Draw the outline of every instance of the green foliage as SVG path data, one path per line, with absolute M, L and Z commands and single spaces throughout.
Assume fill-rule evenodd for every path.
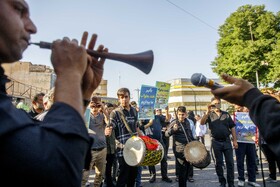
M 245 5 L 238 8 L 236 12 L 232 13 L 226 20 L 224 24 L 220 26 L 219 31 L 220 38 L 217 44 L 217 49 L 218 53 L 214 60 L 211 64 L 214 72 L 220 75 L 225 73 L 245 79 L 253 83 L 256 83 L 256 72 L 258 72 L 260 82 L 263 86 L 267 86 L 270 83 L 275 83 L 275 86 L 280 85 L 279 74 L 280 76 L 280 40 L 279 42 L 280 34 L 280 15 L 279 11 L 275 16 L 272 12 L 266 11 L 264 5 L 259 6 Z

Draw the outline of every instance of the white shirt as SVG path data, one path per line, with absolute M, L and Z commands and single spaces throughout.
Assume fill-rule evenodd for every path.
M 199 136 L 204 136 L 205 135 L 207 130 L 207 126 L 206 125 L 202 125 L 200 124 L 200 120 L 196 122 L 196 135 Z

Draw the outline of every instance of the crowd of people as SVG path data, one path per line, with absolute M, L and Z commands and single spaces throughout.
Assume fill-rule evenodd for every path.
M 104 111 L 103 106 L 112 106 L 109 113 L 110 119 L 101 126 L 105 127 L 107 123 L 112 129 L 112 133 L 108 136 L 102 133 L 102 136 L 115 141 L 111 141 L 111 143 L 107 143 L 107 148 L 111 147 L 110 155 L 107 152 L 107 164 L 102 162 L 107 171 L 104 172 L 105 182 L 104 186 L 141 186 L 141 178 L 143 169 L 148 169 L 150 176 L 149 183 L 155 183 L 157 174 L 154 166 L 148 166 L 148 168 L 141 166 L 131 166 L 126 163 L 123 152 L 124 145 L 129 138 L 135 135 L 143 136 L 144 135 L 157 140 L 164 148 L 164 155 L 160 163 L 161 180 L 168 183 L 174 182 L 168 176 L 168 168 L 167 157 L 169 138 L 167 145 L 162 139 L 173 136 L 172 148 L 175 159 L 176 179 L 179 187 L 183 187 L 187 186 L 187 182 L 195 182 L 193 177 L 194 173 L 192 164 L 187 161 L 184 154 L 184 148 L 189 142 L 196 141 L 200 141 L 205 144 L 204 138 L 208 128 L 211 136 L 211 144 L 217 176 L 221 187 L 229 186 L 234 187 L 234 156 L 233 147 L 235 150 L 238 178 L 238 186 L 245 186 L 245 175 L 244 162 L 246 157 L 246 162 L 248 178 L 248 185 L 258 187 L 261 185 L 256 182 L 256 175 L 258 172 L 256 147 L 255 143 L 245 143 L 238 140 L 235 129 L 236 125 L 232 117 L 228 112 L 221 110 L 221 100 L 217 98 L 213 97 L 206 112 L 202 117 L 193 113 L 193 111 L 187 111 L 186 106 L 179 106 L 175 115 L 171 116 L 168 106 L 165 109 L 165 116 L 161 108 L 154 109 L 155 119 L 137 120 L 137 113 L 139 109 L 135 101 L 130 102 L 130 91 L 126 88 L 122 88 L 117 92 L 119 104 L 114 106 L 109 103 L 104 105 L 99 101 L 100 112 Z M 267 147 L 261 150 L 263 150 L 269 162 L 270 174 L 266 180 L 273 183 L 277 182 L 276 177 L 276 163 L 279 164 L 279 160 L 273 153 L 267 152 L 271 149 Z M 249 112 L 247 108 L 236 105 L 235 112 Z M 113 162 L 117 162 L 118 167 L 113 168 Z M 224 168 L 226 168 L 227 178 L 224 177 Z M 119 174 L 112 176 L 112 170 Z M 93 111 L 92 105 L 90 105 Z
M 94 169 L 95 177 L 93 181 L 93 186 L 105 186 L 109 187 L 120 186 L 141 186 L 141 177 L 143 169 L 148 169 L 150 174 L 149 183 L 156 183 L 156 171 L 155 166 L 148 166 L 148 168 L 141 166 L 129 166 L 125 161 L 122 151 L 127 139 L 134 135 L 145 135 L 157 140 L 163 145 L 164 151 L 164 156 L 160 162 L 161 180 L 170 184 L 173 180 L 168 177 L 168 172 L 167 155 L 169 147 L 169 137 L 173 135 L 173 140 L 172 145 L 175 158 L 176 172 L 176 180 L 180 187 L 187 186 L 187 181 L 191 182 L 195 182 L 193 176 L 193 167 L 190 163 L 186 161 L 184 154 L 184 148 L 190 141 L 200 141 L 205 144 L 204 138 L 208 128 L 211 133 L 211 145 L 213 149 L 216 171 L 220 183 L 222 187 L 227 185 L 230 187 L 234 187 L 234 163 L 232 145 L 235 150 L 238 176 L 238 186 L 245 186 L 245 177 L 244 160 L 246 156 L 246 161 L 248 176 L 248 184 L 252 186 L 261 186 L 255 182 L 258 169 L 256 160 L 257 156 L 255 144 L 250 143 L 238 142 L 235 130 L 235 124 L 229 113 L 221 110 L 221 100 L 217 98 L 213 97 L 204 116 L 195 115 L 193 111 L 187 111 L 187 107 L 179 106 L 176 114 L 170 115 L 168 106 L 165 109 L 165 116 L 161 108 L 154 109 L 154 119 L 138 120 L 137 115 L 139 108 L 134 100 L 130 102 L 130 91 L 126 88 L 120 88 L 117 94 L 119 105 L 101 102 L 101 98 L 95 96 L 91 97 L 88 107 L 90 108 L 90 117 L 88 133 L 92 140 L 90 151 L 90 160 L 86 161 L 90 164 L 83 169 L 82 187 L 90 186 L 89 177 L 90 171 Z M 39 93 L 34 96 L 28 115 L 35 120 L 43 121 L 54 102 L 54 88 L 47 93 Z M 280 168 L 280 161 L 270 149 L 261 137 L 261 148 L 268 160 L 270 173 L 267 181 L 272 182 L 277 182 L 276 177 L 276 165 Z M 235 112 L 249 112 L 247 108 L 235 104 Z M 224 176 L 224 158 L 226 163 L 227 173 L 227 180 Z M 121 118 L 123 114 L 125 118 Z
M 196 124 L 199 128 L 207 123 L 211 131 L 213 152 L 216 159 L 216 172 L 221 186 L 234 186 L 233 148 L 236 149 L 239 185 L 244 186 L 244 156 L 248 151 L 255 153 L 253 146 L 240 144 L 236 138 L 235 125 L 228 113 L 220 110 L 221 98 L 237 105 L 247 107 L 251 118 L 258 128 L 261 136 L 261 147 L 268 159 L 270 172 L 269 181 L 276 182 L 276 163 L 279 167 L 280 148 L 279 129 L 280 115 L 280 104 L 278 100 L 268 95 L 265 95 L 247 81 L 224 74 L 222 78 L 233 86 L 210 90 L 215 97 L 202 118 L 188 114 L 185 106 L 178 106 L 176 119 L 172 121 L 167 109 L 165 117 L 161 116 L 160 110 L 155 110 L 156 118 L 141 126 L 138 119 L 136 107 L 132 107 L 130 103 L 130 91 L 126 88 L 119 89 L 117 94 L 119 103 L 115 108 L 108 103 L 104 104 L 92 94 L 99 85 L 103 75 L 103 69 L 105 58 L 96 58 L 87 54 L 87 49 L 93 50 L 98 36 L 93 34 L 87 45 L 88 33 L 84 31 L 80 44 L 77 40 L 65 37 L 52 43 L 51 51 L 51 61 L 56 74 L 55 89 L 51 94 L 40 93 L 35 96 L 29 113 L 14 106 L 10 97 L 6 92 L 6 83 L 10 81 L 5 74 L 4 69 L 0 65 L 0 117 L 1 121 L 0 136 L 0 170 L 1 186 L 42 186 L 53 187 L 86 186 L 90 170 L 94 168 L 95 172 L 94 186 L 99 186 L 105 181 L 109 185 L 121 187 L 125 186 L 132 187 L 136 184 L 141 187 L 141 167 L 128 165 L 124 158 L 124 147 L 127 140 L 133 136 L 143 136 L 149 127 L 151 132 L 150 136 L 162 143 L 164 151 L 161 163 L 161 172 L 162 180 L 168 183 L 173 182 L 168 176 L 166 159 L 168 159 L 167 151 L 169 146 L 169 137 L 173 136 L 173 147 L 176 163 L 179 187 L 187 186 L 187 180 L 194 183 L 192 166 L 185 158 L 183 153 L 185 145 L 196 139 L 195 119 L 200 122 Z M 0 0 L 0 64 L 7 63 L 12 63 L 21 59 L 24 51 L 29 45 L 31 36 L 37 32 L 37 28 L 30 18 L 29 6 L 25 0 Z M 259 186 L 255 181 L 255 164 L 248 169 L 248 184 L 252 186 Z M 91 109 L 89 128 L 85 127 L 84 114 L 85 110 L 88 105 Z M 155 168 L 149 167 L 151 184 L 156 181 Z M 101 53 L 107 53 L 108 49 L 99 44 L 97 51 Z M 227 180 L 224 176 L 223 171 L 224 166 L 223 159 L 226 160 Z M 117 171 L 116 176 L 111 176 L 112 167 Z M 196 135 L 202 140 L 204 135 L 202 131 Z M 247 164 L 252 164 L 255 157 L 251 157 Z

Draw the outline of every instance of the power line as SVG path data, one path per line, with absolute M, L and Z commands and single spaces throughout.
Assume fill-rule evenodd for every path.
M 216 31 L 217 31 L 217 29 L 209 24 L 198 17 L 189 12 L 183 8 L 168 0 L 166 0 L 166 1 L 182 11 L 187 14 L 191 16 L 200 22 L 206 25 L 212 29 Z

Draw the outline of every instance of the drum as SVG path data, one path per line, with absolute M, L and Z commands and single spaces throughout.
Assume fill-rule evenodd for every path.
M 140 137 L 134 136 L 127 140 L 124 146 L 123 153 L 124 159 L 127 164 L 131 166 L 153 166 L 159 163 L 162 159 L 164 155 L 164 150 L 162 144 L 158 141 L 154 139 L 151 140 L 155 140 L 157 144 L 156 149 L 150 149 L 152 150 L 147 149 L 147 147 L 145 143 L 146 139 Z
M 184 151 L 184 155 L 187 161 L 195 167 L 202 169 L 206 167 L 210 164 L 211 160 L 210 154 L 208 150 L 206 148 L 204 144 L 198 141 L 192 141 L 186 145 Z

